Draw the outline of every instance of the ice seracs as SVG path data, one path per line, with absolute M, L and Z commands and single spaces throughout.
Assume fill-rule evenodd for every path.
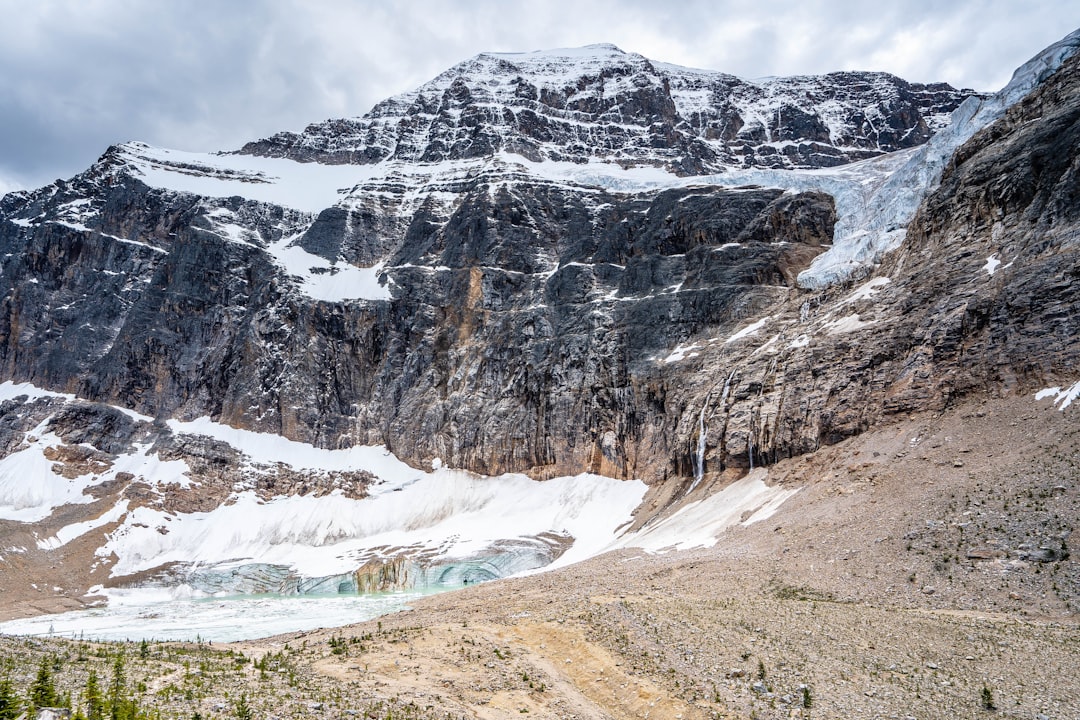
M 1001 90 L 988 97 L 971 96 L 953 112 L 950 122 L 919 149 L 912 151 L 906 162 L 868 196 L 856 211 L 841 215 L 836 227 L 834 246 L 813 261 L 810 267 L 799 274 L 799 282 L 803 287 L 818 288 L 849 278 L 868 268 L 885 253 L 899 246 L 905 235 L 905 229 L 922 200 L 939 185 L 943 171 L 956 150 L 977 132 L 1002 117 L 1007 109 L 1034 89 L 1080 49 L 1080 29 L 1047 48 L 1016 70 L 1010 82 Z M 987 266 L 987 272 L 993 275 L 993 267 Z

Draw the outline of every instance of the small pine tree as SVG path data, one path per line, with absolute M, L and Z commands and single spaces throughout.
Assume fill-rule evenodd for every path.
M 811 709 L 813 705 L 813 701 L 811 693 L 809 686 L 803 686 L 802 689 L 802 707 L 805 709 Z
M 16 693 L 9 677 L 0 678 L 0 720 L 15 720 L 21 714 L 22 702 Z
M 51 669 L 53 662 L 49 657 L 43 657 L 39 666 L 37 675 L 29 690 L 29 704 L 34 710 L 45 707 L 56 707 L 58 699 Z
M 126 692 L 126 678 L 124 664 L 124 658 L 122 654 L 118 654 L 115 659 L 113 667 L 113 678 L 110 684 L 107 701 L 109 714 L 109 720 L 125 720 L 124 703 Z
M 106 701 L 101 692 L 96 670 L 90 669 L 84 692 L 84 697 L 86 709 L 86 720 L 105 720 L 107 709 Z
M 107 720 L 136 720 L 139 716 L 139 710 L 137 702 L 128 695 L 126 683 L 125 662 L 124 656 L 120 654 L 115 658 L 113 672 L 113 679 L 110 685 L 107 700 L 108 713 Z
M 253 720 L 253 711 L 246 699 L 246 693 L 243 693 L 235 704 L 234 707 L 234 714 L 237 720 Z
M 981 693 L 981 703 L 984 710 L 993 711 L 997 709 L 994 702 L 992 690 L 988 686 L 984 684 Z

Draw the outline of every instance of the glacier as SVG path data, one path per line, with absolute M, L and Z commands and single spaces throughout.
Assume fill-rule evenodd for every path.
M 887 252 L 898 247 L 904 239 L 905 229 L 921 203 L 939 184 L 946 165 L 957 149 L 977 132 L 1003 116 L 1008 109 L 1040 84 L 1080 49 L 1080 29 L 1051 45 L 1016 70 L 1007 86 L 987 98 L 970 97 L 955 110 L 949 124 L 933 136 L 925 145 L 910 152 L 904 164 L 893 172 L 854 208 L 854 212 L 839 213 L 833 248 L 818 257 L 798 277 L 800 285 L 807 288 L 819 288 L 848 279 L 874 264 Z
M 179 435 L 210 437 L 240 452 L 251 473 L 274 463 L 317 472 L 363 470 L 375 476 L 365 498 L 345 497 L 339 489 L 324 495 L 284 495 L 266 498 L 249 489 L 238 488 L 226 502 L 207 512 L 170 512 L 152 503 L 134 506 L 124 498 L 89 519 L 67 525 L 37 541 L 38 549 L 49 553 L 93 532 L 101 533 L 97 559 L 122 586 L 132 574 L 144 574 L 137 586 L 91 590 L 108 604 L 83 611 L 0 624 L 0 632 L 78 634 L 104 638 L 128 637 L 136 619 L 141 634 L 161 638 L 226 640 L 347 622 L 401 609 L 409 599 L 477 582 L 559 568 L 610 550 L 635 547 L 652 552 L 710 546 L 724 528 L 763 520 L 798 489 L 767 486 L 764 468 L 706 500 L 692 503 L 668 518 L 628 531 L 648 489 L 640 480 L 625 481 L 586 473 L 543 481 L 516 474 L 488 477 L 445 467 L 437 459 L 430 470 L 414 469 L 380 446 L 327 450 L 271 434 L 242 430 L 201 418 L 167 421 L 168 430 Z M 0 461 L 0 518 L 26 523 L 44 520 L 59 506 L 93 501 L 84 491 L 125 471 L 152 488 L 172 485 L 193 490 L 186 462 L 161 459 L 149 444 L 116 456 L 113 468 L 68 480 L 56 474 L 42 449 L 63 443 L 39 428 L 29 446 Z M 81 402 L 71 395 L 9 382 L 0 384 L 0 399 L 49 398 L 66 403 Z M 255 610 L 267 613 L 264 621 L 233 630 L 227 620 Z M 309 606 L 289 599 L 352 598 L 308 613 Z M 147 423 L 151 418 L 124 411 Z M 299 616 L 287 608 L 306 608 Z

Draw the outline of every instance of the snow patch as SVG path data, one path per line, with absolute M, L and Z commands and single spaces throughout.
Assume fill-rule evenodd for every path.
M 891 282 L 891 279 L 887 277 L 876 277 L 865 283 L 858 288 L 849 296 L 839 303 L 841 306 L 850 303 L 862 300 L 866 300 L 873 299 L 874 295 L 883 287 Z
M 688 357 L 695 357 L 699 355 L 695 350 L 700 350 L 703 346 L 696 344 L 685 346 L 677 346 L 667 357 L 663 358 L 661 362 L 667 364 L 680 361 Z
M 43 398 L 56 398 L 73 402 L 79 399 L 74 394 L 51 391 L 40 388 L 30 383 L 16 383 L 12 381 L 6 381 L 0 384 L 0 402 L 12 400 L 25 396 L 29 402 Z M 154 418 L 120 406 L 112 405 L 105 405 L 138 421 L 145 422 L 153 422 Z
M 24 446 L 0 460 L 0 519 L 27 523 L 39 521 L 49 516 L 55 508 L 68 504 L 86 504 L 93 502 L 93 498 L 83 493 L 86 489 L 101 482 L 100 478 L 88 474 L 69 480 L 52 471 L 53 462 L 45 456 L 46 450 L 60 446 L 63 442 L 58 436 L 43 431 L 48 419 L 24 437 Z
M 52 471 L 55 462 L 46 457 L 45 450 L 57 448 L 64 444 L 61 438 L 52 433 L 43 431 L 50 421 L 51 416 L 25 435 L 24 446 L 0 460 L 0 518 L 25 523 L 37 522 L 49 516 L 58 507 L 71 504 L 89 504 L 95 499 L 84 492 L 89 488 L 114 479 L 119 473 L 128 472 L 150 485 L 179 484 L 182 488 L 190 485 L 189 468 L 183 460 L 164 461 L 146 445 L 136 446 L 136 452 L 118 455 L 108 469 L 100 473 L 87 473 L 70 480 Z
M 997 258 L 996 253 L 986 259 L 986 263 L 983 268 L 991 278 L 1001 264 L 1001 261 Z
M 335 204 L 349 188 L 372 177 L 376 172 L 374 166 L 352 165 L 323 165 L 316 163 L 304 163 L 278 158 L 186 152 L 154 147 L 138 141 L 119 146 L 119 154 L 126 167 L 148 185 L 208 197 L 225 198 L 237 196 L 310 212 L 318 212 Z
M 75 539 L 95 529 L 120 520 L 127 511 L 130 502 L 126 499 L 121 501 L 99 517 L 87 521 L 71 524 L 62 528 L 53 536 L 37 542 L 37 547 L 42 550 L 53 550 L 63 546 Z
M 290 440 L 283 436 L 240 429 L 215 422 L 206 416 L 190 421 L 168 420 L 167 425 L 175 433 L 206 436 L 225 442 L 259 464 L 284 464 L 298 470 L 331 471 L 365 470 L 382 479 L 387 485 L 379 485 L 369 490 L 374 493 L 396 490 L 401 484 L 418 479 L 423 473 L 400 461 L 383 446 L 358 446 L 336 450 L 318 448 L 306 443 Z
M 725 344 L 736 341 L 754 334 L 764 326 L 773 316 L 766 316 L 738 331 L 725 340 Z
M 37 387 L 30 383 L 16 383 L 12 381 L 6 381 L 0 384 L 0 402 L 16 399 L 21 396 L 26 396 L 28 401 L 32 401 L 43 398 L 58 398 L 73 401 L 77 398 L 74 394 L 61 393 L 45 390 Z
M 777 486 L 768 486 L 765 482 L 768 473 L 765 468 L 757 468 L 719 492 L 703 500 L 687 504 L 669 517 L 647 526 L 632 535 L 618 540 L 617 547 L 640 548 L 656 552 L 672 549 L 683 550 L 698 547 L 713 547 L 721 532 L 736 525 L 749 525 L 772 516 L 786 500 L 798 492 L 800 488 L 784 488 Z
M 826 322 L 825 327 L 830 335 L 835 335 L 853 332 L 874 324 L 874 321 L 863 321 L 858 314 L 852 314 L 827 323 Z
M 1048 397 L 1053 397 L 1052 405 L 1063 411 L 1076 399 L 1080 396 L 1080 380 L 1069 387 L 1064 389 L 1057 387 L 1053 387 L 1044 389 L 1035 394 L 1035 400 L 1040 401 Z
M 388 285 L 379 284 L 383 263 L 368 267 L 360 267 L 344 262 L 332 262 L 323 257 L 311 253 L 295 243 L 301 238 L 302 232 L 279 240 L 264 248 L 258 232 L 240 223 L 235 213 L 226 208 L 217 207 L 209 211 L 204 216 L 211 224 L 210 232 L 228 242 L 267 252 L 278 266 L 299 282 L 299 289 L 313 299 L 332 302 L 360 299 L 373 300 L 388 300 L 392 298 Z
M 64 445 L 62 438 L 46 430 L 52 419 L 51 414 L 36 427 L 25 434 L 22 445 L 0 461 L 0 518 L 25 523 L 37 522 L 49 516 L 55 508 L 69 504 L 89 504 L 95 499 L 85 493 L 86 489 L 113 479 L 120 473 L 128 472 L 153 485 L 177 483 L 183 488 L 190 485 L 188 464 L 180 460 L 164 461 L 155 453 L 150 453 L 150 445 L 136 445 L 134 452 L 117 455 L 107 469 L 99 473 L 87 473 L 70 480 L 53 471 L 54 461 L 46 457 L 46 452 Z M 47 391 L 30 383 L 0 382 L 0 402 L 24 398 L 29 402 L 43 398 L 56 398 L 72 402 L 79 400 L 73 394 Z M 141 422 L 151 422 L 152 418 L 121 407 L 109 406 Z
M 368 267 L 359 267 L 345 262 L 333 263 L 320 256 L 308 252 L 298 245 L 289 245 L 297 238 L 288 238 L 269 246 L 268 251 L 289 274 L 300 279 L 302 292 L 315 299 L 330 302 L 338 302 L 355 299 L 378 300 L 392 300 L 389 283 L 380 284 L 384 262 Z

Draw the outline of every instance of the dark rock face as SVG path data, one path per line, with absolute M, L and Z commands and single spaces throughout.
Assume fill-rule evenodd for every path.
M 937 259 L 941 271 L 922 279 L 910 303 L 926 302 L 929 308 L 920 334 L 926 341 L 937 340 L 934 357 L 955 361 L 958 389 L 1001 383 L 1007 387 L 1038 381 L 1058 370 L 1076 372 L 1078 356 L 1077 338 L 1080 298 L 1075 280 L 1080 276 L 1080 179 L 1076 162 L 1080 155 L 1080 59 L 1073 57 L 1045 85 L 1011 108 L 1003 119 L 980 132 L 956 153 L 945 173 L 940 189 L 927 199 L 909 229 L 909 238 L 891 266 L 910 278 L 921 274 L 914 266 L 915 258 L 929 255 Z M 976 265 L 978 282 L 963 282 L 963 270 Z
M 490 473 L 523 468 L 541 476 L 592 469 L 624 477 L 639 472 L 630 458 L 643 434 L 666 413 L 661 385 L 637 379 L 689 335 L 768 306 L 789 291 L 795 273 L 830 240 L 835 215 L 830 197 L 821 194 L 693 188 L 630 196 L 538 184 L 517 184 L 512 192 L 481 185 L 464 192 L 447 216 L 423 207 L 416 213 L 389 262 L 396 297 L 390 302 L 320 303 L 301 295 L 257 246 L 278 240 L 293 219 L 277 207 L 233 200 L 211 201 L 147 188 L 130 177 L 121 186 L 103 187 L 93 171 L 64 187 L 6 200 L 10 216 L 63 217 L 65 209 L 89 196 L 126 209 L 121 215 L 103 211 L 87 220 L 95 229 L 61 221 L 5 222 L 0 230 L 4 251 L 0 362 L 7 376 L 160 416 L 211 416 L 239 426 L 272 431 L 327 446 L 382 442 L 415 463 L 441 457 L 449 463 Z M 212 228 L 221 203 L 253 227 L 252 243 L 227 242 Z M 301 242 L 334 242 L 337 212 L 323 212 Z
M 311 214 L 238 198 L 207 198 L 148 187 L 112 152 L 83 176 L 31 193 L 10 194 L 0 204 L 0 370 L 4 377 L 133 409 L 157 418 L 203 416 L 328 447 L 384 443 L 401 458 L 421 466 L 435 459 L 481 472 L 525 471 L 539 478 L 587 471 L 653 480 L 773 461 L 857 434 L 890 414 L 944 407 L 962 393 L 1023 389 L 1075 368 L 1077 303 L 1076 64 L 1073 60 L 1042 88 L 965 146 L 912 225 L 908 241 L 861 287 L 798 291 L 794 278 L 831 241 L 836 209 L 827 194 L 710 186 L 632 193 L 492 171 L 458 178 L 408 205 L 407 186 L 378 194 L 354 188 L 349 202 Z M 676 70 L 621 53 L 621 62 L 566 75 L 558 91 L 535 80 L 558 73 L 501 56 L 481 56 L 408 96 L 387 101 L 368 116 L 254 144 L 246 152 L 329 162 L 369 162 L 388 157 L 424 163 L 512 152 L 541 159 L 649 162 L 691 173 L 731 161 L 767 167 L 823 166 L 918 143 L 960 95 L 943 86 L 919 87 L 874 74 L 846 74 L 751 85 L 730 77 Z M 367 265 L 383 261 L 392 300 L 324 302 L 309 297 L 266 249 L 295 236 L 295 244 L 325 259 Z M 862 120 L 846 115 L 849 105 L 881 111 Z M 223 212 L 244 232 L 238 240 L 222 228 Z
M 723 167 L 816 168 L 833 166 L 924 143 L 973 90 L 956 90 L 945 84 L 914 84 L 884 73 L 854 72 L 748 81 L 726 74 L 661 64 L 611 46 L 596 46 L 569 53 L 482 54 L 455 67 L 413 92 L 383 101 L 362 118 L 330 121 L 309 126 L 303 133 L 283 133 L 245 145 L 240 152 L 309 162 L 366 164 L 388 159 L 427 163 L 482 157 L 504 150 L 535 161 L 548 160 L 583 163 L 592 158 L 628 165 L 659 165 L 685 175 L 722 171 Z
M 946 408 L 965 394 L 1026 392 L 1077 377 L 1080 349 L 1076 342 L 1080 304 L 1077 280 L 1080 261 L 1077 159 L 1080 155 L 1080 58 L 1074 57 L 1041 87 L 1007 112 L 1005 117 L 977 134 L 956 153 L 939 187 L 925 202 L 908 229 L 907 240 L 861 288 L 833 288 L 821 293 L 805 293 L 767 311 L 777 339 L 766 349 L 761 339 L 701 354 L 699 377 L 708 377 L 707 387 L 686 385 L 668 389 L 669 404 L 686 407 L 673 437 L 684 438 L 682 473 L 689 473 L 701 417 L 708 434 L 707 460 L 710 466 L 764 464 L 857 434 L 890 415 Z M 729 376 L 729 392 L 720 392 Z

